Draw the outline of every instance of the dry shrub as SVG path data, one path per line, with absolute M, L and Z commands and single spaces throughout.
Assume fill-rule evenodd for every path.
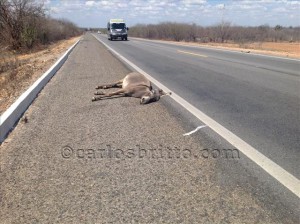
M 268 25 L 263 25 L 256 27 L 252 27 L 232 26 L 230 22 L 224 21 L 214 26 L 204 27 L 194 24 L 175 23 L 169 22 L 157 24 L 149 24 L 147 25 L 139 24 L 130 28 L 130 35 L 133 36 L 152 39 L 161 39 L 179 41 L 194 41 L 206 43 L 211 42 L 218 42 L 237 43 L 243 46 L 247 43 L 252 42 L 280 42 L 284 41 L 289 42 L 295 42 L 300 41 L 300 27 L 283 27 L 279 25 L 272 27 Z
M 50 42 L 56 41 L 79 35 L 81 32 L 79 28 L 74 24 L 66 20 L 57 20 L 45 16 L 45 10 L 42 3 L 32 0 L 0 0 L 0 47 L 6 46 L 14 50 L 29 50 L 40 44 L 46 44 Z

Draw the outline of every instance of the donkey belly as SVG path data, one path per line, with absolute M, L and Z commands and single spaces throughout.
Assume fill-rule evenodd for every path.
M 122 88 L 126 88 L 129 84 L 128 76 L 127 76 L 123 79 Z
M 146 86 L 150 87 L 151 83 L 150 82 L 147 78 L 140 74 L 135 72 L 128 74 L 123 80 L 122 87 L 123 88 L 139 86 Z

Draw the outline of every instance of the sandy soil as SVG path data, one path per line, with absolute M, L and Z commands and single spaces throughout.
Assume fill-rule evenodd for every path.
M 59 57 L 61 57 L 64 52 L 77 41 L 81 37 L 76 37 L 67 40 L 63 40 L 56 43 L 52 44 L 41 50 L 37 51 L 33 53 L 23 54 L 15 54 L 11 52 L 3 50 L 0 53 L 0 115 L 27 89 L 46 71 L 52 66 Z
M 11 52 L 0 52 L 0 114 L 2 114 L 15 100 L 47 70 L 51 67 L 54 63 L 69 47 L 77 41 L 81 37 L 77 37 L 68 40 L 64 40 L 49 46 L 45 49 L 29 54 L 23 54 L 15 55 Z M 261 43 L 233 44 L 226 43 L 222 44 L 213 43 L 204 44 L 180 42 L 173 42 L 177 44 L 202 46 L 227 49 L 246 52 L 244 53 L 254 53 L 271 55 L 294 58 L 300 58 L 300 43 L 279 43 L 269 42 Z

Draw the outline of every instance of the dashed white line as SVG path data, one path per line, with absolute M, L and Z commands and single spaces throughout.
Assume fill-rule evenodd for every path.
M 205 55 L 197 54 L 195 53 L 189 52 L 178 50 L 176 51 L 179 53 L 188 54 L 201 57 L 208 57 Z

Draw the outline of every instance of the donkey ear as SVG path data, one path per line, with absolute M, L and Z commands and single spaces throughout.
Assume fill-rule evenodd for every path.
M 166 95 L 166 91 L 165 93 L 162 89 L 160 89 L 158 90 L 160 95 Z
M 159 92 L 160 96 L 171 95 L 172 95 L 172 92 L 166 92 L 161 89 L 159 89 Z

